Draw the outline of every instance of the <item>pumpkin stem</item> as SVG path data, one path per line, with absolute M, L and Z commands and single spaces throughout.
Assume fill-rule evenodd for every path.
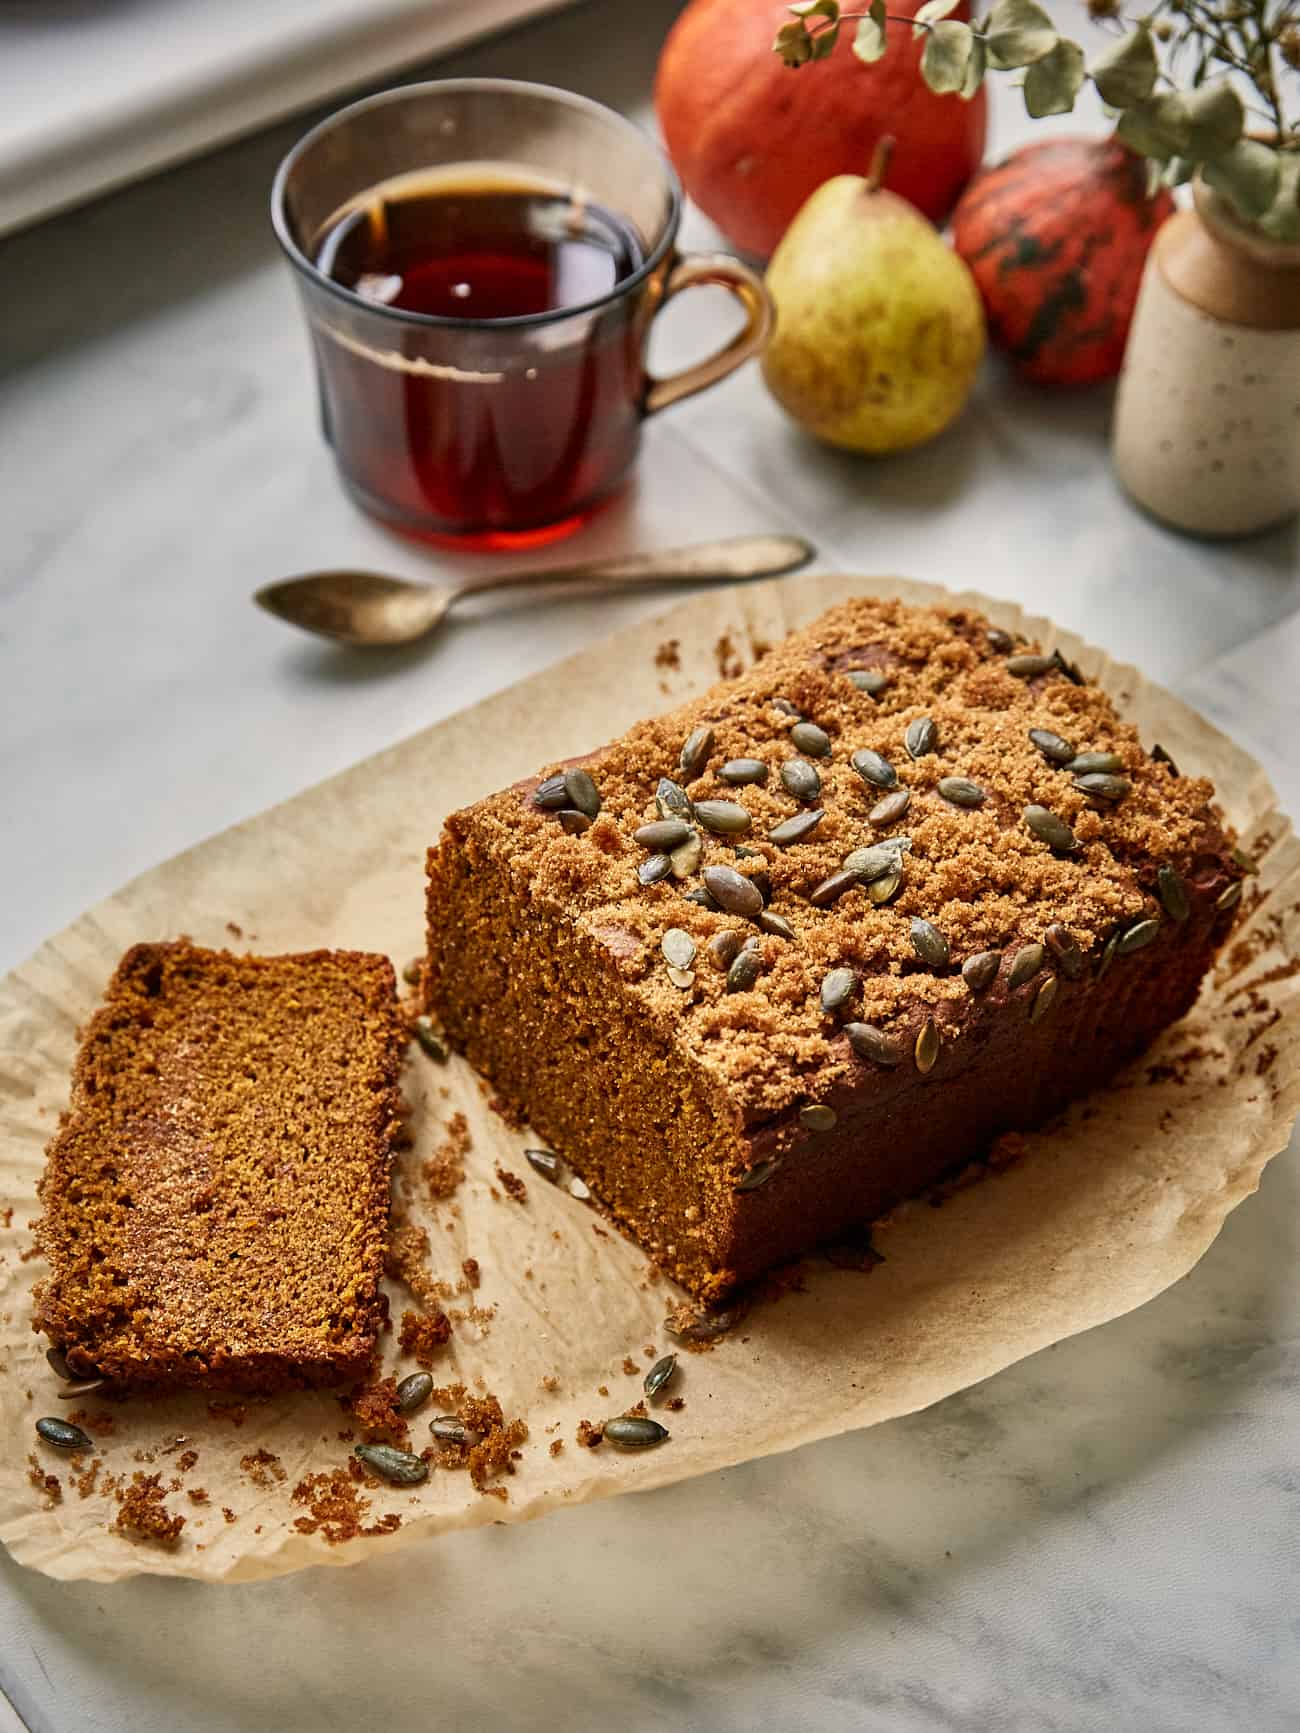
M 866 180 L 866 191 L 873 193 L 879 191 L 889 168 L 896 142 L 893 135 L 885 134 L 876 142 Z

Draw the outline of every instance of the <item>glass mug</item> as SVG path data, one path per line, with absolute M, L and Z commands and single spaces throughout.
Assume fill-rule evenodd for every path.
M 586 99 L 548 86 L 493 79 L 457 79 L 404 87 L 359 101 L 318 125 L 285 157 L 274 182 L 271 211 L 277 237 L 294 269 L 313 344 L 323 427 L 347 489 L 364 509 L 409 535 L 479 547 L 532 546 L 575 529 L 622 480 L 636 455 L 643 418 L 715 383 L 762 349 L 773 325 L 773 306 L 759 277 L 729 255 L 675 253 L 682 199 L 674 173 L 656 146 L 624 118 Z M 667 378 L 649 375 L 644 358 L 651 321 L 669 298 L 696 284 L 718 284 L 733 292 L 745 312 L 744 328 L 710 358 Z M 405 276 L 353 270 L 401 242 L 414 260 Z M 527 311 L 498 315 L 516 291 L 531 294 Z M 434 236 L 429 257 L 416 256 L 424 236 Z M 490 316 L 471 316 L 470 299 Z

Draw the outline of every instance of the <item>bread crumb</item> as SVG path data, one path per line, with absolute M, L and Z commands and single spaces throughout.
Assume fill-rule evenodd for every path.
M 601 1444 L 603 1437 L 603 1426 L 584 1419 L 579 1422 L 575 1440 L 579 1445 L 589 1449 L 594 1449 Z
M 381 1441 L 404 1447 L 409 1437 L 409 1426 L 398 1405 L 397 1380 L 389 1376 L 371 1384 L 355 1389 L 345 1401 L 355 1419 L 366 1441 Z
M 562 1439 L 554 1439 L 549 1446 L 549 1453 L 551 1457 L 558 1457 L 563 1453 L 564 1447 L 564 1443 Z
M 260 1446 L 256 1451 L 244 1455 L 240 1461 L 241 1469 L 257 1487 L 265 1488 L 285 1480 L 287 1476 L 278 1456 Z
M 185 1516 L 171 1513 L 165 1503 L 159 1474 L 145 1474 L 137 1470 L 132 1477 L 131 1485 L 120 1496 L 120 1509 L 111 1528 L 131 1539 L 171 1546 L 177 1543 L 187 1520 Z
M 196 1505 L 203 1505 L 209 1502 L 209 1494 L 206 1488 L 189 1488 L 187 1495 L 190 1501 Z
M 437 1309 L 423 1315 L 408 1310 L 403 1314 L 399 1337 L 399 1348 L 402 1353 L 413 1358 L 426 1370 L 432 1367 L 436 1351 L 446 1346 L 451 1336 L 451 1323 L 445 1312 Z
M 635 1361 L 630 1356 L 626 1356 L 622 1363 L 622 1369 L 624 1374 L 628 1376 L 637 1376 L 639 1373 L 639 1367 Z
M 519 1176 L 497 1163 L 495 1167 L 495 1173 L 504 1190 L 510 1199 L 521 1204 L 527 1202 L 527 1188 L 525 1183 Z
M 294 1487 L 291 1496 L 294 1503 L 307 1506 L 310 1514 L 296 1518 L 293 1525 L 296 1531 L 309 1535 L 321 1531 L 331 1546 L 362 1536 L 377 1536 L 392 1533 L 400 1527 L 402 1518 L 396 1513 L 387 1513 L 372 1525 L 364 1522 L 372 1506 L 357 1485 L 359 1464 L 354 1457 L 347 1467 L 308 1475 Z
M 187 1448 L 177 1460 L 177 1467 L 180 1472 L 186 1473 L 193 1469 L 199 1459 L 198 1451 Z
M 658 668 L 666 670 L 677 670 L 681 668 L 680 639 L 672 638 L 660 643 L 655 650 L 654 665 Z
M 462 1263 L 462 1271 L 465 1279 L 471 1289 L 476 1289 L 480 1286 L 481 1274 L 480 1265 L 475 1258 L 466 1258 Z
M 433 1154 L 424 1163 L 421 1170 L 430 1198 L 434 1201 L 441 1201 L 451 1197 L 464 1179 L 464 1158 L 472 1145 L 467 1119 L 463 1112 L 457 1111 L 449 1120 L 444 1138 Z
M 28 1458 L 29 1465 L 28 1479 L 34 1488 L 45 1495 L 48 1502 L 45 1508 L 52 1508 L 62 1502 L 63 1488 L 58 1476 L 52 1473 L 47 1473 L 36 1454 L 32 1453 Z

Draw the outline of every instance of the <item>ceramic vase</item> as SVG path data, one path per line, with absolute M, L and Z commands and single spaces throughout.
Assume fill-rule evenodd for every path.
M 1154 516 L 1179 529 L 1207 536 L 1243 535 L 1279 523 L 1300 510 L 1300 246 L 1273 242 L 1244 224 L 1222 200 L 1198 184 L 1193 207 L 1179 211 L 1163 226 L 1149 253 L 1118 388 L 1113 435 L 1113 455 L 1118 477 L 1133 497 Z

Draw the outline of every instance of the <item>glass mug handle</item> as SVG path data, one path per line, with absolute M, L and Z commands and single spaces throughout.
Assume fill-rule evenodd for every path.
M 775 324 L 775 307 L 761 277 L 737 259 L 725 254 L 696 254 L 677 259 L 668 275 L 659 308 L 680 292 L 695 286 L 712 285 L 727 288 L 741 304 L 746 316 L 745 327 L 715 354 L 663 379 L 648 375 L 643 410 L 648 416 L 715 384 L 764 348 Z

